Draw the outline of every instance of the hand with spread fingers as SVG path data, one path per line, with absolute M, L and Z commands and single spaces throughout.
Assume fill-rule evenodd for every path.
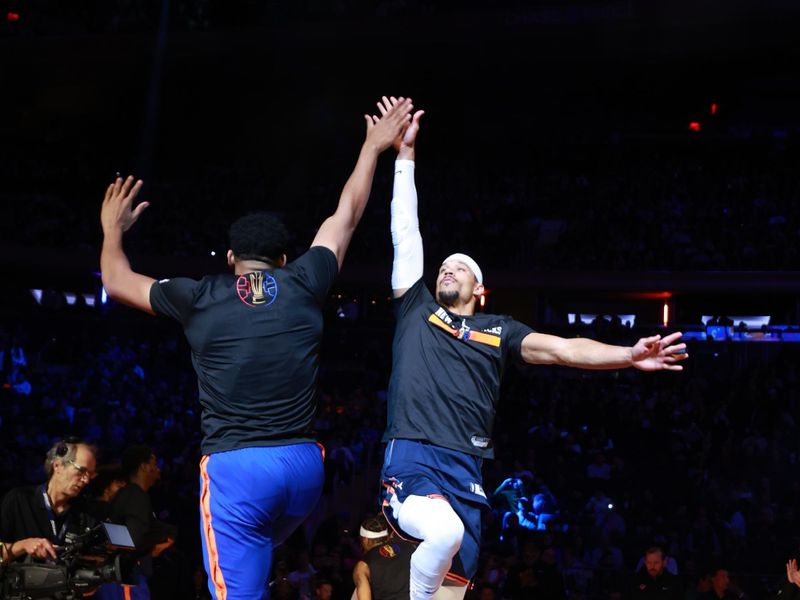
M 641 339 L 632 347 L 632 366 L 643 371 L 652 371 L 663 370 L 680 371 L 684 368 L 678 363 L 688 358 L 686 343 L 672 344 L 682 336 L 682 332 L 675 332 L 663 338 L 659 335 Z
M 124 233 L 134 224 L 149 205 L 147 201 L 139 203 L 134 209 L 133 203 L 143 184 L 143 180 L 135 180 L 133 176 L 129 176 L 125 179 L 118 177 L 107 188 L 101 210 L 101 222 L 105 236 L 116 232 Z
M 393 145 L 408 127 L 411 122 L 411 112 L 413 108 L 412 99 L 400 97 L 396 99 L 396 103 L 383 110 L 380 118 L 368 115 L 364 115 L 367 125 L 367 142 L 371 143 L 381 152 Z M 384 98 L 388 104 L 388 99 Z
M 402 133 L 393 142 L 394 149 L 398 151 L 398 158 L 402 159 L 407 158 L 413 160 L 414 147 L 419 127 L 420 118 L 425 114 L 425 110 L 419 110 L 414 112 L 410 121 Z M 381 101 L 377 102 L 377 106 L 381 116 L 385 115 L 402 100 L 391 96 L 387 97 L 383 96 Z M 376 123 L 380 118 L 373 114 L 372 119 Z
M 786 568 L 787 578 L 788 582 L 792 583 L 799 587 L 800 587 L 800 571 L 798 568 L 796 559 L 790 559 L 786 564 Z

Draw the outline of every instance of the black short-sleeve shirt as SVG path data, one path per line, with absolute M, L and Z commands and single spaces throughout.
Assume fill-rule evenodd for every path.
M 315 246 L 286 267 L 240 275 L 230 274 L 207 276 L 199 281 L 183 278 L 165 280 L 152 284 L 150 300 L 154 312 L 179 320 L 192 350 L 192 360 L 198 379 L 199 396 L 202 409 L 203 453 L 207 454 L 247 447 L 277 445 L 312 440 L 310 428 L 315 409 L 315 392 L 318 368 L 318 356 L 323 327 L 322 306 L 338 270 L 336 256 L 327 247 Z
M 388 423 L 384 441 L 394 438 L 424 440 L 439 446 L 486 458 L 493 457 L 491 435 L 502 376 L 508 359 L 521 360 L 521 342 L 533 329 L 507 316 L 480 313 L 465 317 L 449 312 L 438 304 L 420 279 L 395 304 L 396 327 L 393 344 L 393 365 L 389 388 Z

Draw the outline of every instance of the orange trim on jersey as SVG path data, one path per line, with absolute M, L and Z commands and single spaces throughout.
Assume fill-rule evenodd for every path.
M 464 577 L 451 572 L 448 572 L 445 577 L 445 579 L 461 584 L 465 585 L 465 586 L 469 584 L 471 580 Z
M 483 332 L 471 330 L 465 330 L 463 333 L 459 330 L 457 330 L 447 324 L 437 314 L 433 313 L 428 318 L 429 322 L 449 333 L 455 337 L 468 341 L 472 341 L 496 347 L 501 346 L 501 337 L 493 334 L 488 334 Z
M 501 343 L 501 338 L 496 335 L 473 330 L 470 330 L 465 333 L 464 339 L 484 344 L 490 345 L 494 347 L 499 347 Z
M 209 564 L 209 575 L 214 583 L 217 600 L 226 600 L 227 596 L 227 590 L 223 575 L 219 563 L 219 557 L 212 522 L 212 518 L 210 508 L 210 480 L 207 469 L 207 465 L 210 457 L 206 455 L 201 458 L 200 467 L 202 482 L 202 487 L 200 497 L 200 504 L 203 526 L 203 534 L 205 539 Z
M 428 321 L 449 333 L 455 337 L 458 337 L 458 330 L 455 329 L 448 325 L 439 317 L 434 313 L 429 316 Z
M 131 596 L 130 585 L 122 585 L 123 590 L 124 600 L 131 600 Z

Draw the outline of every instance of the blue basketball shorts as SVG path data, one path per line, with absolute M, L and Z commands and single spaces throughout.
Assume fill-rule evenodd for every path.
M 324 476 L 322 447 L 314 443 L 302 443 L 284 446 L 255 447 L 205 455 L 200 462 L 200 485 L 201 537 L 209 590 L 216 600 L 261 600 L 267 598 L 273 548 L 283 542 L 302 522 L 316 506 L 322 491 Z
M 413 542 L 420 542 L 401 530 L 391 508 L 392 496 L 401 502 L 411 495 L 441 497 L 449 503 L 464 525 L 465 531 L 461 547 L 446 578 L 459 583 L 466 583 L 474 577 L 478 567 L 481 531 L 481 512 L 490 506 L 482 487 L 481 458 L 421 441 L 401 439 L 394 439 L 387 444 L 381 476 L 383 511 L 392 526 L 401 537 Z

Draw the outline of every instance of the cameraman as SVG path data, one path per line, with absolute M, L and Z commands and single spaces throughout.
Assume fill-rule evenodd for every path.
M 38 558 L 55 557 L 55 547 L 69 542 L 95 523 L 95 519 L 86 513 L 78 496 L 94 476 L 96 465 L 96 449 L 77 438 L 67 438 L 53 445 L 46 454 L 44 468 L 48 479 L 44 484 L 15 488 L 7 493 L 0 506 L 0 540 L 20 540 L 5 545 L 9 561 L 31 553 Z

